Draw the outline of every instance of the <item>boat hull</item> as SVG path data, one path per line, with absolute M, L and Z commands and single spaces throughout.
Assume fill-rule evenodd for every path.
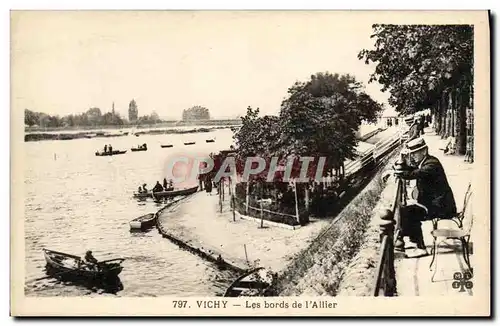
M 150 213 L 137 218 L 129 222 L 131 232 L 136 231 L 143 231 L 151 228 L 155 226 L 156 225 L 157 215 L 154 213 Z
M 124 154 L 128 151 L 124 150 L 126 151 L 114 151 L 110 153 L 111 152 L 96 152 L 95 155 L 98 156 L 108 156 Z
M 161 145 L 161 148 L 169 148 L 173 147 L 173 145 Z
M 117 278 L 123 269 L 121 262 L 125 259 L 116 259 L 114 263 L 99 263 L 99 266 L 89 267 L 80 257 L 47 249 L 43 249 L 44 255 L 46 262 L 46 269 L 49 274 L 69 279 L 81 279 L 98 281 Z M 82 267 L 77 267 L 79 262 Z
M 133 152 L 146 151 L 147 151 L 147 148 L 131 148 L 132 153 Z
M 158 192 L 154 193 L 154 198 L 159 199 L 173 197 L 178 196 L 189 195 L 194 193 L 198 190 L 198 186 L 195 186 L 190 188 L 177 190 L 170 191 L 166 191 Z M 142 199 L 147 198 L 153 198 L 153 193 L 151 192 L 147 192 L 149 193 L 134 193 L 134 197 Z
M 224 297 L 256 296 L 266 296 L 268 292 L 271 287 L 272 280 L 268 279 L 263 268 L 259 267 L 248 271 L 239 277 L 229 286 L 224 294 Z

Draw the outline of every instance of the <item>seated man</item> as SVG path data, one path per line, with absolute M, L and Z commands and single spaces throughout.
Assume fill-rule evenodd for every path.
M 435 218 L 452 218 L 456 213 L 456 206 L 454 197 L 451 189 L 448 183 L 443 167 L 437 158 L 428 154 L 428 148 L 423 138 L 419 138 L 412 141 L 408 142 L 407 147 L 410 167 L 397 173 L 402 179 L 409 180 L 416 180 L 416 187 L 418 192 L 417 199 L 418 205 L 409 205 L 401 209 L 401 224 L 402 232 L 401 236 L 409 236 L 411 242 L 416 242 L 417 248 L 413 254 L 407 257 L 419 257 L 427 254 L 426 247 L 423 238 L 421 226 L 421 222 Z
M 161 185 L 159 181 L 157 181 L 157 182 L 153 189 L 153 192 L 159 192 L 163 191 L 163 186 Z
M 97 270 L 99 269 L 98 262 L 98 260 L 92 255 L 92 251 L 88 250 L 90 251 L 87 251 L 85 257 L 84 256 L 85 261 L 88 265 L 90 269 Z

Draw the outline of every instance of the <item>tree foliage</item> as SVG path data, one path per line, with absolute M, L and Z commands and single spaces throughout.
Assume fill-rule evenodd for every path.
M 325 73 L 318 73 L 306 82 L 296 82 L 288 91 L 288 96 L 282 103 L 279 116 L 269 116 L 259 117 L 259 110 L 248 107 L 246 116 L 242 118 L 242 126 L 234 136 L 237 145 L 238 157 L 243 158 L 254 156 L 300 157 L 305 156 L 316 157 L 323 156 L 327 158 L 326 168 L 337 167 L 341 165 L 345 159 L 354 157 L 356 142 L 355 134 L 363 121 L 374 122 L 382 109 L 381 105 L 373 100 L 364 91 L 363 85 L 355 80 L 353 76 Z
M 210 119 L 210 114 L 208 109 L 202 106 L 197 105 L 187 109 L 183 110 L 182 116 L 182 120 L 187 121 L 208 120 Z
M 364 92 L 363 85 L 352 76 L 326 73 L 319 73 L 312 76 L 308 82 L 296 82 L 288 91 L 289 96 L 281 103 L 280 120 L 282 125 L 284 150 L 287 155 L 306 156 L 323 156 L 327 158 L 327 168 L 338 168 L 347 159 L 354 158 L 356 139 L 355 135 L 362 122 L 375 122 L 382 109 L 381 105 Z
M 40 112 L 36 112 L 26 109 L 25 112 L 25 124 L 30 127 L 34 126 L 55 128 L 53 127 L 67 127 L 90 126 L 106 126 L 111 125 L 116 126 L 120 126 L 125 123 L 119 114 L 115 112 L 109 112 L 102 114 L 100 108 L 92 108 L 81 114 L 69 115 L 61 117 L 57 116 L 53 116 Z
M 375 39 L 374 49 L 370 50 L 364 49 L 359 53 L 358 58 L 364 60 L 367 65 L 371 62 L 376 64 L 375 72 L 371 75 L 370 81 L 378 81 L 383 87 L 382 91 L 390 91 L 389 103 L 394 106 L 397 111 L 403 114 L 410 114 L 429 107 L 439 101 L 442 92 L 458 84 L 471 84 L 473 73 L 473 27 L 468 25 L 373 25 L 373 33 L 371 37 Z

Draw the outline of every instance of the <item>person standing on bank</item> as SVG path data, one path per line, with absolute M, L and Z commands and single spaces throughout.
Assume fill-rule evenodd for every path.
M 410 125 L 408 140 L 407 140 L 408 142 L 418 138 L 420 135 L 420 129 L 419 118 L 417 117 L 415 117 L 411 126 Z
M 456 214 L 456 205 L 453 193 L 446 176 L 443 166 L 437 158 L 428 154 L 428 147 L 424 139 L 418 138 L 407 143 L 407 147 L 410 167 L 394 173 L 405 180 L 416 180 L 416 187 L 418 194 L 416 199 L 417 204 L 402 207 L 401 214 L 401 226 L 402 232 L 401 236 L 408 236 L 411 242 L 415 242 L 417 247 L 413 253 L 406 256 L 409 258 L 420 257 L 428 254 L 427 252 L 422 233 L 421 222 L 435 218 L 445 219 L 449 219 Z M 401 237 L 402 248 L 398 248 L 404 250 L 404 243 Z

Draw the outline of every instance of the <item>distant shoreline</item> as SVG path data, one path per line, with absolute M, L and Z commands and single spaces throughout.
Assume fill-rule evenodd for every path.
M 169 120 L 154 124 L 146 124 L 138 125 L 131 123 L 127 123 L 123 125 L 114 125 L 92 126 L 88 126 L 44 127 L 25 127 L 25 133 L 47 132 L 68 131 L 83 131 L 111 129 L 129 129 L 133 128 L 135 129 L 158 128 L 168 127 L 207 126 L 232 126 L 241 125 L 241 119 L 214 119 L 212 120 L 181 121 L 175 120 Z
M 204 127 L 185 129 L 165 129 L 166 125 L 162 128 L 158 125 L 149 127 L 155 129 L 137 131 L 132 129 L 132 127 L 116 129 L 112 127 L 113 131 L 102 131 L 103 128 L 97 129 L 83 130 L 80 132 L 69 133 L 57 132 L 34 132 L 25 134 L 25 142 L 33 141 L 54 140 L 69 140 L 87 138 L 87 139 L 94 138 L 100 138 L 119 137 L 131 135 L 135 135 L 138 137 L 142 135 L 176 134 L 199 133 L 204 132 L 208 132 L 219 129 L 226 129 L 235 127 L 237 125 L 228 125 L 208 127 Z M 185 126 L 178 125 L 175 127 L 183 127 Z M 200 126 L 199 122 L 196 126 Z M 130 129 L 126 131 L 122 129 Z M 62 131 L 69 131 L 67 130 L 59 130 Z M 140 129 L 147 128 L 144 127 Z

